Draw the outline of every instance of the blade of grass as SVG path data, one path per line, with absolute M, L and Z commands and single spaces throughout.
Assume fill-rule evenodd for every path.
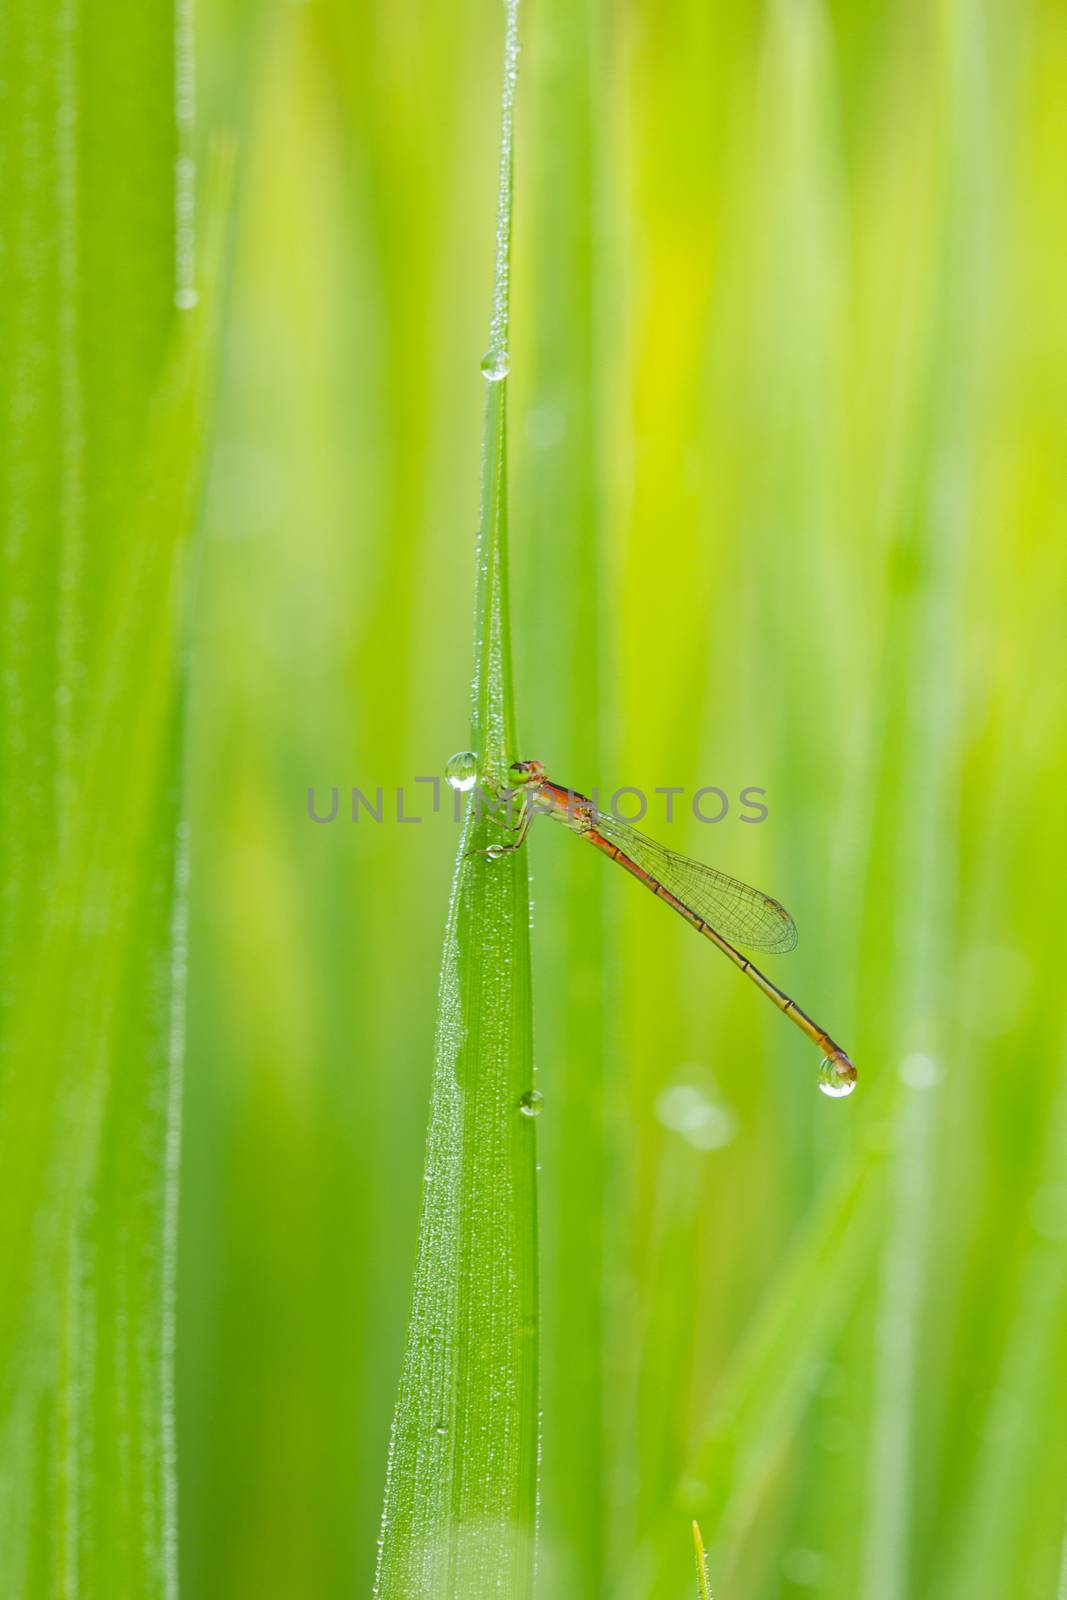
M 169 1157 L 177 1112 L 170 1024 L 178 559 L 191 519 L 199 440 L 204 316 L 175 329 L 176 238 L 174 22 L 169 12 L 11 5 L 2 28 L 0 332 L 6 356 L 0 376 L 0 487 L 4 576 L 0 655 L 5 702 L 0 723 L 0 871 L 4 884 L 0 954 L 0 1152 L 6 1192 L 0 1243 L 1 1589 L 4 1593 L 165 1594 L 174 1584 L 174 1513 L 168 1382 L 168 1283 L 175 1175 Z M 123 1294 L 90 1308 L 77 1289 L 75 1218 L 88 1197 L 119 1226 L 110 1265 Z
M 712 1596 L 708 1574 L 706 1557 L 699 1525 L 695 1519 L 692 1524 L 692 1528 L 696 1569 L 698 1578 L 698 1600 L 712 1600 Z
M 537 1482 L 538 1426 L 535 1128 L 519 1104 L 533 1082 L 529 959 L 529 885 L 524 853 L 489 862 L 482 853 L 493 829 L 470 808 L 463 828 L 446 929 L 424 1192 L 411 1311 L 390 1445 L 375 1594 L 383 1600 L 445 1600 L 492 1592 L 518 1599 L 532 1593 Z M 493 311 L 483 372 L 487 380 L 477 576 L 471 740 L 483 776 L 500 781 L 515 748 L 507 579 L 506 429 L 513 114 L 518 51 L 518 2 L 507 0 Z
M 4 1419 L 0 1496 L 18 1512 L 3 1519 L 0 1566 L 5 1593 L 172 1596 L 177 1584 L 172 1378 L 178 1118 L 180 1114 L 181 903 L 176 791 L 183 583 L 188 536 L 194 520 L 212 320 L 214 268 L 209 261 L 204 305 L 175 325 L 170 275 L 160 284 L 171 349 L 140 351 L 153 379 L 145 397 L 144 438 L 131 456 L 124 438 L 104 475 L 114 395 L 82 351 L 71 352 L 88 431 L 99 447 L 83 489 L 86 538 L 102 523 L 94 573 L 68 550 L 62 568 L 79 643 L 81 715 L 60 731 L 64 810 L 53 854 L 41 867 L 42 904 L 21 953 L 22 985 L 9 1006 L 0 1083 L 0 1157 L 5 1175 L 5 1215 L 0 1237 L 0 1411 Z M 45 565 L 26 604 L 37 609 L 54 573 Z M 111 524 L 121 478 L 126 502 L 118 526 Z M 56 737 L 47 720 L 34 736 Z

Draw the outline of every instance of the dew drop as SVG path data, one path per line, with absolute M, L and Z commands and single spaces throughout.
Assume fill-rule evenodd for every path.
M 480 366 L 481 374 L 490 382 L 498 382 L 507 376 L 510 369 L 509 360 L 506 350 L 495 348 L 490 348 L 483 357 Z
M 442 1437 L 446 1436 L 448 1431 L 447 1424 L 443 1421 L 439 1421 L 434 1428 L 435 1435 Z
M 519 1101 L 519 1108 L 522 1114 L 528 1117 L 535 1117 L 540 1114 L 543 1104 L 543 1095 L 535 1089 L 531 1089 L 522 1095 Z
M 197 306 L 199 298 L 198 293 L 193 287 L 183 287 L 176 290 L 174 294 L 174 302 L 177 308 L 183 310 L 191 310 Z
M 857 1085 L 855 1076 L 849 1078 L 841 1073 L 836 1062 L 829 1057 L 824 1057 L 821 1061 L 817 1079 L 819 1090 L 830 1098 L 843 1098 L 851 1094 Z
M 445 776 L 451 787 L 457 791 L 466 792 L 473 788 L 477 779 L 477 758 L 474 752 L 469 750 L 455 753 L 448 761 L 445 768 Z

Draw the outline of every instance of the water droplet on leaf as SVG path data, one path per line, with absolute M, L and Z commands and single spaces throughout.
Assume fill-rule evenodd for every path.
M 543 1095 L 535 1089 L 531 1089 L 522 1095 L 519 1101 L 519 1108 L 523 1115 L 534 1118 L 540 1114 L 543 1104 Z
M 477 780 L 477 758 L 474 752 L 469 750 L 455 753 L 448 761 L 445 768 L 446 779 L 453 789 L 465 792 L 473 788 Z
M 489 382 L 498 382 L 507 376 L 509 371 L 509 361 L 506 351 L 500 349 L 490 348 L 481 361 L 480 368 L 483 375 Z

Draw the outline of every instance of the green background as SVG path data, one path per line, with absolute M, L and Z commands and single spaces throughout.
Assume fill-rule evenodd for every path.
M 1056 5 L 798 4 L 762 7 L 529 5 L 519 91 L 511 396 L 513 603 L 519 725 L 525 748 L 574 785 L 765 786 L 767 823 L 658 826 L 661 836 L 781 895 L 802 929 L 798 953 L 772 970 L 855 1053 L 862 1086 L 845 1104 L 817 1095 L 812 1052 L 723 962 L 592 852 L 543 823 L 531 838 L 544 1256 L 544 1594 L 684 1594 L 689 1515 L 703 1518 L 717 1594 L 1048 1597 L 1055 1589 L 1065 1510 L 1064 1381 L 1067 1102 L 1058 983 L 1062 882 L 1065 349 L 1063 162 L 1067 19 Z M 464 743 L 483 351 L 490 282 L 500 16 L 495 5 L 312 5 L 205 16 L 203 127 L 240 118 L 239 208 L 194 641 L 192 970 L 179 1344 L 183 1560 L 190 1594 L 342 1596 L 368 1585 L 413 1254 L 438 958 L 456 832 L 444 815 L 411 827 L 344 820 L 347 790 L 409 786 Z M 731 1487 L 701 1481 L 714 1403 L 776 1314 L 786 1323 L 729 1444 L 746 1468 Z M 877 1193 L 848 1239 L 815 1257 L 808 1218 L 849 1163 Z M 316 828 L 304 810 L 307 786 L 342 788 L 341 819 Z M 688 1120 L 663 1090 L 691 1085 Z
M 1063 878 L 1065 479 L 1067 17 L 1055 4 L 546 4 L 526 7 L 518 109 L 511 404 L 513 617 L 522 748 L 575 786 L 765 786 L 767 823 L 665 824 L 655 801 L 649 831 L 781 895 L 801 927 L 799 952 L 771 969 L 855 1054 L 861 1088 L 843 1104 L 816 1093 L 812 1051 L 724 963 L 593 852 L 543 823 L 531 836 L 544 1282 L 542 1593 L 553 1596 L 685 1594 L 689 1516 L 702 1517 L 716 1595 L 1046 1597 L 1055 1593 L 1067 1487 L 1064 1381 L 1067 1103 L 1058 986 Z M 241 117 L 239 209 L 195 636 L 191 754 L 194 885 L 180 1348 L 183 1561 L 191 1594 L 343 1596 L 368 1585 L 413 1254 L 441 935 L 456 834 L 445 815 L 409 827 L 344 820 L 347 791 L 411 784 L 464 744 L 481 394 L 491 267 L 500 16 L 493 3 L 321 5 L 206 15 L 203 127 Z M 341 819 L 316 828 L 304 811 L 307 786 L 341 786 Z M 742 1387 L 735 1422 L 715 1420 L 730 1385 Z
M 861 1080 L 849 1101 L 819 1096 L 812 1049 L 716 954 L 600 856 L 544 822 L 530 836 L 542 1259 L 541 1600 L 670 1600 L 694 1594 L 689 1519 L 701 1519 L 716 1600 L 1062 1600 L 1067 1593 L 1067 1092 L 1062 1005 L 1067 557 L 1067 13 L 1057 0 L 525 1 L 517 124 L 510 401 L 512 620 L 522 750 L 580 789 L 721 786 L 734 804 L 714 827 L 650 804 L 649 832 L 782 898 L 801 928 L 798 952 L 767 969 L 851 1051 Z M 197 3 L 198 102 L 173 117 L 174 15 L 145 10 L 143 26 L 19 0 L 4 36 L 2 290 L 5 530 L 4 985 L 23 1073 L 0 1081 L 3 1281 L 34 1318 L 0 1317 L 6 1470 L 0 1475 L 0 1572 L 11 1595 L 168 1596 L 174 1563 L 129 1531 L 163 1518 L 168 1448 L 153 1339 L 129 1352 L 121 1319 L 168 1303 L 152 1241 L 170 1235 L 163 1168 L 166 1006 L 143 1021 L 164 948 L 179 765 L 189 817 L 188 998 L 176 1342 L 181 1591 L 191 1600 L 332 1600 L 369 1594 L 419 1214 L 441 944 L 458 831 L 421 784 L 466 742 L 485 345 L 491 292 L 502 10 L 493 0 Z M 80 773 L 79 725 L 111 706 L 98 770 L 153 779 L 105 792 L 103 846 L 74 831 L 69 860 L 102 862 L 114 904 L 151 902 L 86 965 L 95 927 L 38 937 L 35 892 Z M 181 398 L 142 439 L 176 323 L 173 160 L 196 145 L 201 299 L 218 313 L 211 422 Z M 158 606 L 123 611 L 121 521 L 163 565 L 198 453 L 205 480 L 181 694 L 151 654 Z M 209 152 L 221 133 L 236 151 L 232 195 L 212 200 Z M 136 452 L 159 487 L 135 518 L 125 468 Z M 351 788 L 384 791 L 385 821 L 347 820 Z M 337 785 L 339 820 L 317 827 L 306 806 Z M 746 826 L 736 797 L 765 788 L 768 820 Z M 233 207 L 217 292 L 209 239 Z M 102 1027 L 124 1072 L 92 1076 Z M 65 127 L 83 136 L 75 189 Z M 397 787 L 420 823 L 396 822 Z

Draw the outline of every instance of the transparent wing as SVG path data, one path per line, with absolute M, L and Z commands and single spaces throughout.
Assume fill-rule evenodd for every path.
M 782 954 L 790 952 L 797 944 L 797 930 L 789 913 L 777 900 L 719 871 L 670 850 L 606 813 L 597 813 L 595 829 L 727 939 L 754 950 Z

